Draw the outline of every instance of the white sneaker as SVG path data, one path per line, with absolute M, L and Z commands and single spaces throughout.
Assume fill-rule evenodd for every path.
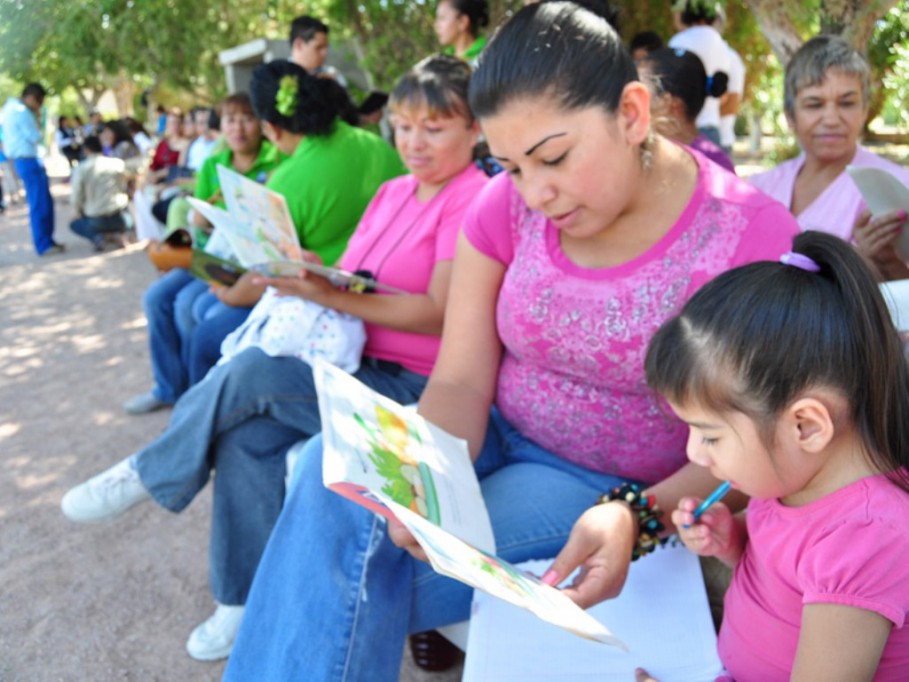
M 212 616 L 193 630 L 186 644 L 187 651 L 192 658 L 203 661 L 213 661 L 228 657 L 240 626 L 245 606 L 230 606 L 217 604 L 217 608 Z
M 69 490 L 62 499 L 61 508 L 64 515 L 74 521 L 84 523 L 95 523 L 115 518 L 136 504 L 150 498 L 131 462 L 130 457 L 85 482 Z

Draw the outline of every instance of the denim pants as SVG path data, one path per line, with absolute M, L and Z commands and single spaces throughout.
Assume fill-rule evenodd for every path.
M 250 314 L 252 307 L 235 307 L 224 304 L 211 294 L 207 292 L 193 303 L 194 329 L 189 337 L 188 352 L 186 363 L 190 385 L 194 385 L 203 379 L 209 370 L 217 363 L 221 356 L 221 345 L 225 338 L 242 324 Z M 210 296 L 216 300 L 210 304 L 206 303 Z
M 42 163 L 37 158 L 15 158 L 14 163 L 15 170 L 24 184 L 28 204 L 31 233 L 35 250 L 40 255 L 56 244 L 53 238 L 54 228 L 54 209 L 53 200 L 50 192 L 48 176 Z
M 74 233 L 87 239 L 95 245 L 103 242 L 103 235 L 113 233 L 121 233 L 125 231 L 126 227 L 124 220 L 121 214 L 117 214 L 112 216 L 98 217 L 90 217 L 84 216 L 71 221 L 70 228 Z
M 285 493 L 286 452 L 293 444 L 320 432 L 320 416 L 312 371 L 308 364 L 292 357 L 270 357 L 257 348 L 249 348 L 225 364 L 214 367 L 201 382 L 191 387 L 175 406 L 166 432 L 136 455 L 135 462 L 142 483 L 160 505 L 177 513 L 187 506 L 216 471 L 210 545 L 210 584 L 216 601 L 230 605 L 244 604 L 261 554 L 282 507 Z M 356 378 L 379 392 L 405 404 L 416 401 L 425 385 L 426 377 L 365 358 Z
M 166 273 L 148 287 L 142 299 L 148 324 L 149 346 L 154 383 L 153 394 L 159 400 L 166 403 L 173 403 L 185 392 L 189 385 L 188 374 L 189 340 L 193 325 L 191 307 L 195 297 L 207 290 L 207 285 L 198 281 L 187 270 L 178 268 Z
M 439 574 L 397 547 L 387 538 L 385 520 L 322 486 L 320 437 L 310 439 L 295 468 L 295 480 L 256 574 L 242 623 L 223 680 L 234 682 L 256 679 L 361 682 L 397 681 L 406 635 L 469 619 L 472 588 Z M 554 557 L 565 543 L 575 521 L 599 496 L 623 480 L 566 462 L 529 441 L 493 410 L 484 447 L 475 465 L 496 538 L 497 554 L 511 562 Z

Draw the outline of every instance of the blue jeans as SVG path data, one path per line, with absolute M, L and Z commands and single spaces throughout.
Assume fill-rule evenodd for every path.
M 225 338 L 245 321 L 252 309 L 251 307 L 233 307 L 222 303 L 210 294 L 206 293 L 193 303 L 193 315 L 195 319 L 195 326 L 189 339 L 187 363 L 187 367 L 190 385 L 194 385 L 203 379 L 209 370 L 217 363 L 221 356 L 221 345 Z M 215 298 L 215 302 L 207 305 L 208 296 Z M 199 314 L 200 310 L 204 311 L 200 318 Z
M 136 465 L 142 483 L 160 505 L 176 513 L 185 508 L 209 480 L 212 470 L 216 470 L 210 549 L 210 584 L 216 601 L 230 605 L 244 604 L 261 555 L 284 501 L 285 454 L 293 444 L 321 431 L 318 404 L 311 367 L 296 358 L 270 357 L 257 348 L 249 348 L 224 365 L 216 366 L 177 402 L 165 433 L 137 454 Z M 365 384 L 400 402 L 415 402 L 425 386 L 426 377 L 366 359 L 355 376 Z
M 191 305 L 194 296 L 199 290 L 196 279 L 186 270 L 178 268 L 166 273 L 148 287 L 143 297 L 143 303 L 148 323 L 149 346 L 154 384 L 153 393 L 158 400 L 167 403 L 173 403 L 189 388 L 187 361 L 189 349 L 189 335 L 192 330 L 192 317 L 185 312 Z M 203 291 L 207 288 L 203 283 Z
M 440 575 L 390 542 L 383 519 L 322 486 L 320 438 L 312 438 L 301 456 L 295 472 L 295 482 L 267 547 L 247 601 L 244 618 L 223 679 L 232 682 L 256 679 L 325 681 L 398 680 L 405 635 L 469 619 L 472 588 Z M 605 491 L 620 483 L 621 479 L 570 464 L 530 442 L 493 410 L 484 447 L 475 465 L 494 530 L 498 555 L 511 562 L 554 557 L 565 543 L 574 522 Z
M 103 235 L 113 233 L 121 233 L 125 231 L 126 227 L 124 220 L 121 214 L 103 217 L 90 217 L 84 216 L 71 221 L 70 228 L 74 233 L 87 239 L 92 242 L 96 246 L 103 242 Z
M 53 200 L 50 192 L 48 176 L 42 163 L 37 158 L 15 158 L 14 163 L 15 169 L 24 184 L 28 204 L 31 233 L 35 250 L 40 255 L 56 244 L 53 238 L 54 228 L 54 209 Z

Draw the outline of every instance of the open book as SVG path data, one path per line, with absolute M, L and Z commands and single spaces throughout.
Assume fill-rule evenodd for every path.
M 378 514 L 401 521 L 414 535 L 435 570 L 532 612 L 538 617 L 586 638 L 624 648 L 608 629 L 556 589 L 494 556 L 494 539 L 488 514 L 465 442 L 439 429 L 409 409 L 381 396 L 341 370 L 320 360 L 314 367 L 324 439 L 323 480 L 325 486 Z
M 233 261 L 236 266 L 257 271 L 270 276 L 294 276 L 305 270 L 326 278 L 336 287 L 344 286 L 357 290 L 380 289 L 396 293 L 408 293 L 384 285 L 367 276 L 304 260 L 302 248 L 284 197 L 224 166 L 217 166 L 225 210 L 195 198 L 189 198 L 189 203 L 215 227 L 214 237 L 224 239 L 229 248 L 229 255 L 220 253 L 216 255 Z
M 909 188 L 892 174 L 880 168 L 868 167 L 847 166 L 846 170 L 850 175 L 861 193 L 872 214 L 877 216 L 901 209 L 909 211 Z M 896 238 L 895 249 L 902 260 L 909 260 L 909 230 L 905 230 Z

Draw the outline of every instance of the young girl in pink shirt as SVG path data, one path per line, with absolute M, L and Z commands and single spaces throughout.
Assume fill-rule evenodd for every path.
M 646 361 L 647 380 L 689 427 L 687 458 L 752 498 L 745 513 L 733 514 L 725 503 L 716 503 L 696 519 L 697 498 L 682 498 L 671 518 L 687 548 L 703 556 L 715 556 L 734 568 L 719 639 L 719 654 L 730 676 L 737 681 L 812 680 L 909 680 L 909 542 L 904 527 L 909 514 L 909 372 L 899 339 L 870 272 L 850 245 L 822 232 L 807 232 L 797 237 L 781 263 L 759 262 L 727 272 L 703 288 L 652 338 Z

